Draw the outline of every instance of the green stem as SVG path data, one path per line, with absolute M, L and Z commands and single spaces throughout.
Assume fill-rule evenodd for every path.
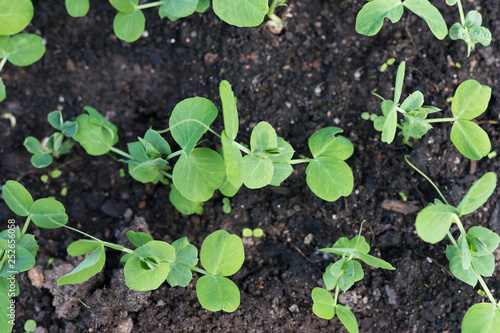
M 314 159 L 310 159 L 311 158 L 307 159 L 295 159 L 288 161 L 289 164 L 294 165 L 294 164 L 307 163 L 314 161 Z
M 459 218 L 455 213 L 453 216 L 453 217 L 463 237 L 466 237 L 467 234 L 462 223 L 461 222 Z
M 162 171 L 162 174 L 167 177 L 167 178 L 172 179 L 172 175 L 169 173 L 165 171 Z
M 270 7 L 267 15 L 274 23 L 275 27 L 279 28 L 283 27 L 283 23 L 280 17 L 278 17 L 275 13 L 274 15 L 274 10 L 275 10 L 277 6 L 284 6 L 285 4 L 286 3 L 282 0 L 273 0 L 273 1 Z
M 410 156 L 406 155 L 405 154 L 404 158 L 407 163 L 415 170 L 421 175 L 434 187 L 441 197 L 446 204 L 449 205 L 446 199 L 439 189 L 431 179 L 425 174 L 410 162 L 409 163 L 408 157 Z
M 450 231 L 449 232 L 448 230 L 447 235 L 452 243 L 453 243 L 454 246 L 458 247 L 458 245 L 456 241 L 452 235 Z
M 116 153 L 132 160 L 135 160 L 135 158 L 131 155 L 119 149 L 112 146 L 111 145 L 110 150 Z
M 163 1 L 158 1 L 156 2 L 148 3 L 141 5 L 140 5 L 134 7 L 138 10 L 140 10 L 153 7 L 159 6 L 163 4 L 165 2 Z
M 485 282 L 481 275 L 476 272 L 477 277 L 483 289 L 487 295 L 491 303 L 496 305 L 498 308 L 500 303 L 499 301 L 498 305 L 497 303 L 488 287 Z
M 31 220 L 31 218 L 29 215 L 26 220 L 22 230 L 21 233 L 21 237 L 24 236 L 27 230 Z
M 200 268 L 196 267 L 191 267 L 189 268 L 193 271 L 195 271 L 204 275 L 210 275 L 210 273 Z
M 130 249 L 124 247 L 120 245 L 104 241 L 101 240 L 84 232 L 83 232 L 78 229 L 65 225 L 60 224 L 62 226 L 68 229 L 81 234 L 98 242 L 104 245 L 112 248 L 118 250 L 129 253 L 134 253 L 134 251 Z M 54 223 L 58 224 L 60 223 L 58 223 L 53 221 Z
M 457 4 L 459 11 L 460 18 L 461 22 L 461 24 L 465 29 L 465 18 L 463 8 L 461 2 L 461 0 L 459 0 L 457 3 Z
M 172 153 L 166 157 L 166 160 L 168 160 L 174 157 L 181 155 L 184 151 L 185 150 L 180 150 L 178 151 L 177 151 L 173 153 Z
M 6 63 L 7 61 L 7 56 L 5 56 L 0 62 L 0 72 Z
M 428 123 L 432 123 L 447 122 L 454 122 L 457 120 L 454 118 L 437 118 L 435 119 L 425 119 L 424 121 Z
M 247 148 L 240 144 L 234 141 L 233 140 L 233 144 L 235 144 L 240 150 L 249 155 L 251 154 L 251 151 Z
M 339 292 L 339 286 L 337 283 L 335 291 L 334 303 L 334 307 L 335 305 L 336 307 L 338 298 Z

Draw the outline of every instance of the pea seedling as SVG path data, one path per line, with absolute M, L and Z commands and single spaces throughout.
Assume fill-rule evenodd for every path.
M 259 122 L 252 131 L 249 148 L 235 141 L 238 131 L 239 123 L 235 97 L 228 82 L 224 80 L 220 86 L 220 95 L 222 103 L 224 128 L 220 135 L 209 127 L 217 117 L 218 111 L 214 104 L 206 98 L 195 97 L 184 100 L 176 105 L 169 120 L 169 128 L 158 131 L 150 129 L 136 142 L 128 143 L 128 153 L 114 147 L 118 140 L 117 128 L 107 120 L 94 108 L 84 107 L 88 114 L 79 115 L 76 120 L 77 130 L 72 137 L 91 155 L 97 156 L 113 152 L 122 156 L 121 161 L 127 164 L 130 175 L 135 179 L 143 183 L 162 183 L 171 185 L 170 199 L 173 205 L 183 214 L 202 213 L 202 203 L 212 198 L 215 190 L 219 189 L 226 197 L 233 197 L 242 185 L 254 190 L 268 185 L 279 186 L 293 171 L 292 165 L 300 163 L 308 163 L 306 170 L 306 181 L 311 190 L 322 199 L 330 202 L 351 194 L 353 187 L 353 176 L 351 168 L 343 161 L 353 155 L 353 144 L 343 136 L 338 135 L 342 130 L 336 127 L 327 127 L 316 132 L 309 138 L 308 145 L 313 158 L 293 159 L 294 149 L 282 138 L 278 137 L 274 128 L 267 122 Z M 219 138 L 222 145 L 221 154 L 209 148 L 198 147 L 202 136 L 208 131 Z M 181 150 L 173 151 L 169 144 L 161 134 L 169 132 Z
M 124 252 L 121 261 L 124 265 L 124 274 L 127 286 L 131 289 L 139 291 L 155 290 L 166 280 L 172 287 L 179 286 L 186 287 L 192 279 L 192 270 L 203 275 L 196 283 L 196 292 L 201 305 L 208 310 L 234 312 L 240 304 L 240 294 L 237 285 L 226 277 L 237 273 L 244 261 L 244 250 L 241 238 L 222 230 L 215 231 L 204 240 L 200 251 L 199 260 L 204 269 L 197 267 L 198 259 L 198 250 L 184 237 L 170 244 L 162 241 L 157 241 L 147 234 L 128 231 L 126 235 L 129 240 L 136 248 L 135 250 L 116 244 L 100 240 L 79 230 L 66 225 L 68 221 L 64 206 L 58 201 L 52 198 L 45 198 L 34 201 L 28 191 L 16 181 L 7 181 L 2 190 L 5 203 L 17 215 L 27 218 L 22 231 L 12 223 L 9 228 L 0 233 L 0 313 L 0 318 L 6 318 L 9 310 L 7 306 L 14 295 L 9 293 L 10 279 L 15 279 L 14 274 L 28 270 L 34 266 L 38 246 L 34 236 L 26 233 L 31 220 L 39 227 L 50 229 L 64 227 L 90 238 L 77 240 L 69 245 L 67 250 L 69 255 L 76 256 L 89 254 L 78 266 L 69 273 L 59 278 L 57 282 L 59 285 L 83 283 L 101 271 L 105 263 L 105 247 Z
M 33 5 L 31 0 L 0 0 L 0 11 L 1 15 L 0 26 L 0 72 L 8 61 L 16 66 L 28 66 L 39 60 L 45 52 L 45 48 L 42 38 L 34 34 L 18 34 L 26 28 L 33 18 L 34 12 Z M 6 99 L 6 87 L 0 77 L 0 102 Z
M 356 22 L 356 31 L 360 34 L 372 36 L 378 33 L 382 27 L 386 17 L 393 23 L 399 22 L 404 12 L 405 7 L 420 17 L 423 18 L 436 38 L 441 40 L 445 38 L 448 33 L 448 29 L 445 21 L 438 9 L 427 0 L 371 0 L 366 0 L 368 1 L 357 15 Z
M 118 12 L 114 20 L 113 26 L 116 36 L 121 39 L 128 42 L 133 42 L 140 38 L 145 29 L 145 17 L 142 10 L 149 8 L 158 7 L 158 13 L 161 19 L 167 18 L 173 21 L 192 15 L 196 12 L 203 13 L 210 7 L 210 0 L 165 0 L 155 1 L 139 5 L 139 0 L 109 0 L 110 3 Z M 263 21 L 266 15 L 271 19 L 272 25 L 279 28 L 283 25 L 281 20 L 274 12 L 275 8 L 279 6 L 286 6 L 285 0 L 273 0 L 270 6 L 268 0 L 212 0 L 213 9 L 216 15 L 226 23 L 240 27 L 252 27 L 260 25 Z M 77 17 L 85 16 L 89 10 L 89 0 L 66 0 L 66 7 L 70 16 Z
M 253 230 L 249 228 L 244 228 L 242 231 L 243 238 L 244 237 L 254 237 L 259 238 L 263 236 L 263 230 L 260 228 L 253 229 Z
M 460 23 L 454 23 L 449 30 L 449 35 L 452 40 L 463 40 L 467 46 L 468 57 L 475 46 L 476 42 L 486 47 L 490 45 L 492 39 L 491 32 L 487 28 L 482 26 L 482 15 L 477 11 L 473 10 L 468 12 L 465 17 L 461 1 L 462 0 L 446 0 L 447 5 L 452 6 L 457 5 L 459 11 Z
M 431 123 L 446 122 L 453 122 L 450 138 L 457 149 L 466 157 L 472 160 L 478 160 L 487 155 L 491 149 L 491 144 L 487 133 L 471 120 L 486 112 L 491 95 L 491 88 L 473 80 L 467 80 L 459 85 L 452 100 L 451 110 L 454 117 L 448 118 L 426 119 L 429 114 L 435 113 L 442 110 L 431 106 L 423 106 L 424 100 L 423 95 L 419 90 L 411 94 L 399 105 L 404 80 L 405 62 L 402 62 L 398 67 L 393 100 L 387 100 L 374 92 L 371 93 L 382 99 L 381 107 L 383 115 L 373 119 L 375 129 L 382 132 L 381 141 L 391 144 L 395 137 L 397 128 L 403 137 L 403 142 L 410 145 L 409 138 L 419 139 L 432 128 Z M 403 115 L 402 122 L 398 125 L 398 112 Z
M 498 332 L 498 324 L 500 320 L 500 302 L 497 303 L 483 278 L 492 276 L 495 269 L 495 259 L 493 252 L 498 248 L 500 241 L 500 236 L 487 228 L 475 226 L 466 231 L 460 217 L 474 212 L 486 202 L 496 188 L 497 176 L 492 172 L 485 173 L 469 190 L 457 207 L 450 205 L 436 185 L 421 171 L 408 161 L 407 155 L 405 158 L 406 162 L 432 184 L 441 197 L 442 201 L 437 199 L 417 214 L 415 225 L 418 236 L 426 242 L 433 244 L 441 242 L 447 235 L 453 245 L 448 245 L 446 249 L 446 256 L 448 260 L 451 273 L 458 279 L 474 287 L 479 283 L 485 292 L 490 302 L 474 304 L 466 313 L 462 322 L 462 333 L 491 333 Z M 460 232 L 458 240 L 451 234 L 450 229 L 455 222 Z
M 391 270 L 396 270 L 392 265 L 380 259 L 368 254 L 370 247 L 363 236 L 359 235 L 354 237 L 350 240 L 346 237 L 342 237 L 330 248 L 321 249 L 318 251 L 332 253 L 343 257 L 339 260 L 330 264 L 326 269 L 322 279 L 327 289 L 317 287 L 312 290 L 311 296 L 314 302 L 313 307 L 313 313 L 323 319 L 330 320 L 336 315 L 350 333 L 355 333 L 359 332 L 357 321 L 349 306 L 338 304 L 339 290 L 346 291 L 352 287 L 354 283 L 363 279 L 364 275 L 363 269 L 361 265 L 356 259 L 363 261 L 366 264 L 375 268 L 381 268 Z M 329 292 L 335 288 L 335 297 Z

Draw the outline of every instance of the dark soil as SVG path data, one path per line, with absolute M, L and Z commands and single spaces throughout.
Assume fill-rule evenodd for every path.
M 117 251 L 109 251 L 104 271 L 87 283 L 77 286 L 56 287 L 55 280 L 79 262 L 66 254 L 65 248 L 79 236 L 68 230 L 41 230 L 31 226 L 40 246 L 36 269 L 19 275 L 21 293 L 17 300 L 17 332 L 21 332 L 25 320 L 32 318 L 48 332 L 345 332 L 337 318 L 327 322 L 312 314 L 311 290 L 321 284 L 322 272 L 335 257 L 325 256 L 316 249 L 330 246 L 340 237 L 354 237 L 365 219 L 363 234 L 372 246 L 371 253 L 395 265 L 396 271 L 366 268 L 365 278 L 340 297 L 341 303 L 351 305 L 363 332 L 458 332 L 463 315 L 471 305 L 484 300 L 475 289 L 451 277 L 444 252 L 447 240 L 433 246 L 418 239 L 414 226 L 416 212 L 405 214 L 385 208 L 397 205 L 408 211 L 422 208 L 437 196 L 431 186 L 404 162 L 404 155 L 435 180 L 452 204 L 457 204 L 468 188 L 486 171 L 500 172 L 499 157 L 472 162 L 463 157 L 449 141 L 450 125 L 439 125 L 411 148 L 398 141 L 391 145 L 380 142 L 380 133 L 359 116 L 364 111 L 379 112 L 379 100 L 369 93 L 376 88 L 382 96 L 391 97 L 396 65 L 381 74 L 377 69 L 390 57 L 408 61 L 404 94 L 419 90 L 426 96 L 426 104 L 443 108 L 444 116 L 451 116 L 447 101 L 461 81 L 473 78 L 494 89 L 489 109 L 478 120 L 491 138 L 493 150 L 500 149 L 499 106 L 500 53 L 498 40 L 466 57 L 466 48 L 459 42 L 435 39 L 422 20 L 407 13 L 398 24 L 386 24 L 379 35 L 367 38 L 354 32 L 355 18 L 364 1 L 289 0 L 288 9 L 280 8 L 286 29 L 276 36 L 263 26 L 243 29 L 224 24 L 211 11 L 174 22 L 160 21 L 155 10 L 146 11 L 149 36 L 129 45 L 116 39 L 111 29 L 115 10 L 105 1 L 91 1 L 91 12 L 83 19 L 71 19 L 65 12 L 62 0 L 36 1 L 35 17 L 28 30 L 39 34 L 47 40 L 47 52 L 42 60 L 27 68 L 8 66 L 2 74 L 9 95 L 0 110 L 15 115 L 18 125 L 12 129 L 7 120 L 0 121 L 0 180 L 17 179 L 36 197 L 54 196 L 65 204 L 71 225 L 110 242 L 124 242 L 124 233 L 129 229 L 150 231 L 154 238 L 171 242 L 185 235 L 199 248 L 206 235 L 220 228 L 239 235 L 244 227 L 261 227 L 266 235 L 260 239 L 245 239 L 246 260 L 241 271 L 232 277 L 241 290 L 241 306 L 233 313 L 213 313 L 202 309 L 196 298 L 193 281 L 187 288 L 170 288 L 165 284 L 154 292 L 137 292 L 126 289 Z M 204 96 L 219 104 L 218 87 L 223 78 L 231 83 L 238 99 L 241 123 L 239 140 L 248 141 L 251 129 L 260 121 L 269 121 L 299 154 L 308 155 L 307 139 L 314 131 L 327 126 L 340 126 L 355 146 L 355 154 L 347 161 L 355 175 L 354 193 L 331 204 L 315 197 L 306 185 L 303 165 L 281 186 L 254 190 L 242 189 L 232 200 L 232 214 L 223 214 L 220 192 L 205 204 L 202 216 L 182 216 L 168 201 L 169 188 L 161 185 L 144 185 L 118 173 L 123 165 L 107 156 L 91 157 L 79 147 L 44 171 L 33 168 L 22 144 L 26 136 L 45 137 L 52 133 L 45 116 L 54 109 L 62 109 L 65 119 L 73 119 L 91 104 L 118 126 L 120 138 L 118 147 L 123 149 L 149 128 L 162 129 L 167 127 L 169 115 L 176 103 L 191 96 Z M 500 233 L 499 189 L 484 206 L 463 220 L 467 228 L 479 224 Z M 468 10 L 480 6 L 484 22 L 495 37 L 500 35 L 500 8 L 497 0 L 475 0 L 464 2 Z M 456 10 L 437 0 L 449 26 L 459 17 Z M 54 169 L 62 169 L 62 176 L 45 184 L 39 178 Z M 495 295 L 499 298 L 500 274 L 486 280 Z M 0 206 L 0 221 L 14 217 L 2 202 Z M 67 197 L 59 195 L 63 186 L 69 188 Z M 48 269 L 45 264 L 50 257 L 57 258 Z M 403 192 L 409 201 L 403 202 L 397 192 Z M 220 130 L 223 122 L 218 118 L 214 126 Z

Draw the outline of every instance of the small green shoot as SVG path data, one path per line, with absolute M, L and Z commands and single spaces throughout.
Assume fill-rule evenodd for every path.
M 51 266 L 50 265 L 55 261 L 55 258 L 54 257 L 50 257 L 47 262 L 46 266 L 47 268 Z
M 11 128 L 15 128 L 17 124 L 17 120 L 15 116 L 11 113 L 3 113 L 1 116 L 2 119 L 6 119 L 9 120 Z M 2 93 L 1 88 L 2 90 L 1 82 L 1 78 L 0 81 L 0 103 L 2 100 L 1 95 L 2 97 Z M 5 99 L 5 88 L 3 85 L 3 95 Z
M 486 156 L 490 159 L 495 158 L 497 156 L 497 152 L 496 151 L 492 151 Z
M 387 60 L 380 68 L 380 72 L 384 72 L 388 67 L 389 66 L 393 64 L 394 64 L 394 63 L 396 59 L 395 58 L 391 58 Z
M 32 333 L 36 331 L 37 325 L 36 321 L 32 319 L 28 319 L 25 323 L 24 325 L 24 329 L 25 333 Z
M 406 202 L 407 200 L 407 198 L 404 192 L 403 191 L 399 191 L 398 194 L 403 202 Z
M 62 197 L 66 197 L 68 192 L 68 188 L 67 187 L 63 187 L 60 192 L 60 194 Z
M 459 217 L 470 214 L 477 210 L 489 199 L 496 187 L 497 181 L 497 175 L 492 172 L 485 173 L 468 191 L 457 207 L 450 205 L 434 183 L 421 171 L 408 161 L 405 155 L 406 162 L 426 179 L 430 182 L 440 195 L 442 200 L 428 206 L 418 213 L 415 224 L 418 236 L 426 242 L 433 244 L 440 242 L 447 236 L 453 244 L 446 247 L 446 256 L 449 261 L 450 272 L 458 279 L 474 287 L 479 283 L 491 303 L 481 303 L 473 305 L 467 312 L 462 321 L 462 333 L 493 333 L 498 331 L 498 327 L 495 323 L 500 323 L 500 304 L 495 299 L 482 277 L 492 277 L 495 269 L 495 258 L 493 253 L 498 247 L 500 243 L 500 236 L 487 228 L 477 226 L 471 227 L 467 232 Z M 458 240 L 451 234 L 450 229 L 454 223 L 460 232 Z
M 249 228 L 244 228 L 242 232 L 243 237 L 254 237 L 259 238 L 263 236 L 263 231 L 261 228 L 257 228 L 253 230 Z
M 225 215 L 226 214 L 230 214 L 232 209 L 231 203 L 229 198 L 225 197 L 222 200 L 222 209 Z
M 487 133 L 472 120 L 486 111 L 491 95 L 491 88 L 483 85 L 474 80 L 468 80 L 460 84 L 456 91 L 452 101 L 451 109 L 453 118 L 426 119 L 428 115 L 441 111 L 440 109 L 430 106 L 424 106 L 424 95 L 419 91 L 412 93 L 400 104 L 405 72 L 405 62 L 402 62 L 398 67 L 393 100 L 387 100 L 372 91 L 375 96 L 382 99 L 381 107 L 383 115 L 376 117 L 373 121 L 375 129 L 382 132 L 381 141 L 388 143 L 392 143 L 399 128 L 399 135 L 403 135 L 403 142 L 410 145 L 409 138 L 419 139 L 432 128 L 431 124 L 439 122 L 452 122 L 453 124 L 450 135 L 450 139 L 458 150 L 466 157 L 473 160 L 478 160 L 487 155 L 491 149 L 491 144 Z M 402 114 L 403 118 L 398 125 L 398 113 Z
M 358 333 L 359 331 L 357 320 L 348 305 L 342 305 L 338 304 L 338 298 L 340 289 L 345 292 L 353 286 L 355 282 L 362 280 L 364 276 L 364 272 L 359 260 L 372 267 L 392 270 L 396 270 L 392 265 L 378 258 L 369 255 L 370 247 L 363 236 L 359 235 L 350 240 L 345 237 L 340 238 L 331 248 L 320 249 L 319 251 L 331 253 L 341 256 L 341 259 L 329 265 L 323 275 L 323 279 L 326 289 L 318 287 L 314 288 L 311 295 L 314 302 L 313 307 L 313 313 L 323 319 L 330 320 L 336 315 L 350 333 Z M 334 298 L 330 291 L 335 289 Z

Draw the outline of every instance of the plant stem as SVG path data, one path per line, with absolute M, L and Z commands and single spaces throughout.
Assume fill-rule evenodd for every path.
M 283 27 L 283 23 L 280 17 L 278 17 L 275 13 L 274 15 L 274 10 L 275 10 L 277 6 L 284 6 L 285 4 L 286 3 L 282 0 L 273 0 L 273 1 L 269 9 L 267 16 L 272 20 L 274 24 L 273 24 L 276 28 L 280 28 Z
M 31 220 L 31 218 L 29 215 L 26 220 L 22 230 L 21 233 L 21 238 L 25 234 L 27 230 Z
M 7 56 L 5 56 L 0 62 L 0 72 L 6 63 L 7 61 Z
M 447 122 L 454 122 L 457 120 L 454 118 L 437 118 L 435 119 L 425 119 L 424 121 L 428 123 L 432 123 Z
M 461 2 L 461 0 L 460 0 L 457 2 L 458 10 L 459 8 L 459 12 L 461 24 L 465 29 L 465 18 L 463 8 Z
M 185 151 L 181 149 L 182 150 L 177 151 L 173 153 L 172 153 L 165 158 L 168 160 L 181 154 Z
M 193 271 L 195 271 L 204 275 L 208 275 L 211 274 L 206 271 L 200 268 L 196 267 L 191 267 L 189 268 Z
M 463 237 L 466 237 L 466 233 L 467 234 L 462 223 L 461 222 L 458 216 L 454 214 L 454 216 L 453 217 Z
M 131 155 L 119 149 L 112 146 L 111 145 L 110 150 L 116 153 L 132 160 L 135 160 L 135 158 Z
M 312 161 L 314 161 L 314 159 L 310 159 L 310 158 L 308 159 L 294 159 L 287 162 L 292 165 L 294 164 L 307 163 L 308 163 Z
M 487 295 L 491 303 L 495 304 L 498 307 L 500 303 L 500 301 L 497 305 L 497 303 L 488 287 L 485 282 L 481 275 L 476 272 L 477 277 L 483 289 Z
M 336 307 L 338 298 L 339 292 L 339 286 L 337 283 L 335 291 L 334 303 L 334 307 L 335 305 Z
M 251 154 L 251 151 L 247 148 L 240 144 L 234 141 L 233 140 L 233 144 L 234 144 L 242 151 L 249 155 Z
M 172 179 L 172 175 L 169 173 L 165 171 L 162 171 L 162 174 L 167 177 L 167 178 Z
M 134 251 L 130 249 L 124 247 L 120 245 L 103 241 L 97 238 L 79 230 L 75 228 L 65 225 L 60 225 L 66 228 L 81 234 L 98 242 L 104 245 L 112 248 L 118 250 L 132 254 Z M 58 224 L 60 223 L 54 222 Z
M 408 157 L 410 156 L 406 155 L 405 154 L 404 158 L 407 163 L 415 170 L 421 175 L 434 187 L 441 197 L 446 204 L 449 205 L 446 199 L 434 182 L 425 174 L 410 162 L 409 163 Z
M 148 3 L 141 5 L 136 6 L 134 7 L 138 10 L 140 10 L 153 7 L 159 6 L 163 4 L 165 2 L 163 1 L 155 1 L 157 2 Z

